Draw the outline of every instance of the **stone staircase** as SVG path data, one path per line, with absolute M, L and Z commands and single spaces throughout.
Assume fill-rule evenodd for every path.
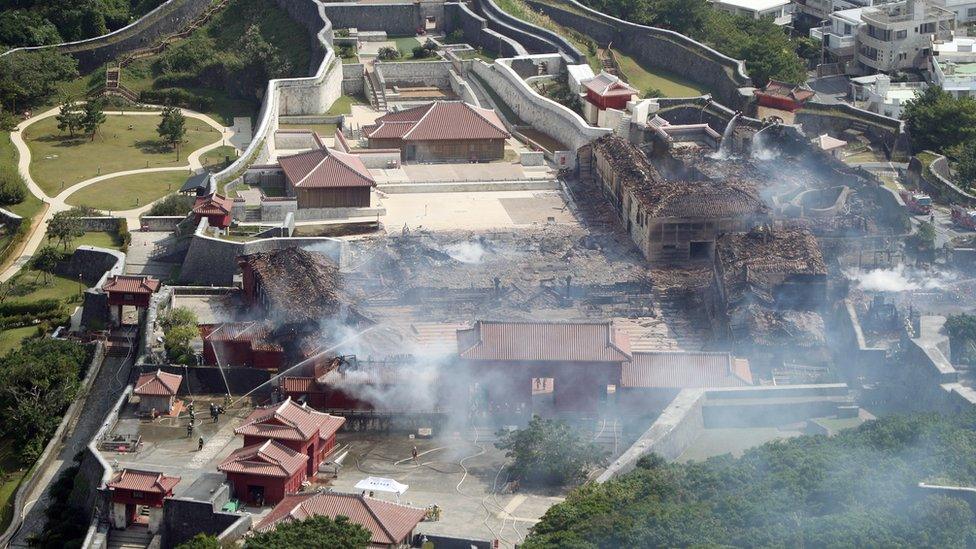
M 192 21 L 180 31 L 171 35 L 165 37 L 158 43 L 152 46 L 136 50 L 122 57 L 119 63 L 122 68 L 131 62 L 138 59 L 153 56 L 167 49 L 171 44 L 189 36 L 193 32 L 208 22 L 212 17 L 226 6 L 230 0 L 222 0 L 212 5 L 208 10 Z
M 375 68 L 371 71 L 368 65 L 364 69 L 364 82 L 367 89 L 367 96 L 370 100 L 372 106 L 381 112 L 387 111 L 387 104 L 385 96 L 385 92 L 378 84 L 375 77 Z
M 145 549 L 151 542 L 152 536 L 149 532 L 147 527 L 143 525 L 133 525 L 123 530 L 113 530 L 109 532 L 107 549 Z

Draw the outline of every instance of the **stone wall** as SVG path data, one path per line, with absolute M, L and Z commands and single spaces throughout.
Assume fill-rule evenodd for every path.
M 446 24 L 445 33 L 449 34 L 458 29 L 462 30 L 466 42 L 474 48 L 481 47 L 502 57 L 506 57 L 529 54 L 523 45 L 493 30 L 489 29 L 487 20 L 471 11 L 465 3 L 447 3 L 445 7 Z
M 266 199 L 261 201 L 261 222 L 274 223 L 285 221 L 287 215 L 291 214 L 296 221 L 317 221 L 381 215 L 385 215 L 385 209 L 381 207 L 347 208 L 298 208 L 296 199 Z
M 547 15 L 555 22 L 591 37 L 602 46 L 612 43 L 614 48 L 650 67 L 663 69 L 680 75 L 708 91 L 721 103 L 740 110 L 750 99 L 751 95 L 741 95 L 739 88 L 752 86 L 743 61 L 733 59 L 705 45 L 673 31 L 631 23 L 597 12 L 573 0 L 563 0 L 573 6 L 573 11 L 535 0 L 526 0 L 531 7 Z
M 85 231 L 109 232 L 116 233 L 120 232 L 125 222 L 125 218 L 105 216 L 97 217 L 83 217 L 79 218 L 82 229 Z
M 471 71 L 495 93 L 521 120 L 530 124 L 538 130 L 565 144 L 573 151 L 599 137 L 611 133 L 610 129 L 590 127 L 584 119 L 571 110 L 540 95 L 530 88 L 510 67 L 498 62 L 489 65 L 476 59 L 471 65 Z
M 500 8 L 491 0 L 476 0 L 476 5 L 487 19 L 491 28 L 520 42 L 532 53 L 546 53 L 559 52 L 569 64 L 586 64 L 586 56 L 564 37 L 552 31 L 522 20 L 509 14 Z
M 123 274 L 126 257 L 124 253 L 115 250 L 83 245 L 75 250 L 67 261 L 60 265 L 57 272 L 61 275 L 76 280 L 80 275 L 83 282 L 89 287 L 96 286 L 100 287 L 108 277 L 118 274 Z
M 315 137 L 314 132 L 307 130 L 279 130 L 274 133 L 274 145 L 276 149 L 290 149 L 294 150 L 301 149 L 311 149 L 316 148 L 320 145 Z
M 126 27 L 105 35 L 85 40 L 46 46 L 18 48 L 2 53 L 0 57 L 7 55 L 16 55 L 16 52 L 54 48 L 63 53 L 69 53 L 79 61 L 79 67 L 82 72 L 88 72 L 125 53 L 153 45 L 157 40 L 181 30 L 189 23 L 203 14 L 211 4 L 211 0 L 168 0 L 155 9 Z
M 452 65 L 450 61 L 422 61 L 418 62 L 378 62 L 374 65 L 378 77 L 387 89 L 396 86 L 433 86 L 443 89 L 450 88 L 450 79 L 449 75 Z
M 336 29 L 351 28 L 356 28 L 360 31 L 385 31 L 388 36 L 415 36 L 418 28 L 424 28 L 424 15 L 420 3 L 398 3 L 384 4 L 378 3 L 330 2 L 324 4 L 326 14 Z
M 180 282 L 189 284 L 223 286 L 232 286 L 234 275 L 239 271 L 235 259 L 241 255 L 290 247 L 299 247 L 328 255 L 337 263 L 341 262 L 343 241 L 323 237 L 295 238 L 276 238 L 257 240 L 244 243 L 220 239 L 204 235 L 207 223 L 204 217 L 193 237 L 180 273 Z
M 948 161 L 945 156 L 929 151 L 923 151 L 927 154 L 934 155 L 934 159 L 926 166 L 916 155 L 910 160 L 908 168 L 908 177 L 911 182 L 938 197 L 955 204 L 960 204 L 971 207 L 976 205 L 976 197 L 960 188 L 952 181 Z
M 187 541 L 199 533 L 216 536 L 222 533 L 242 520 L 246 521 L 246 527 L 250 528 L 251 522 L 250 515 L 215 511 L 213 503 L 181 498 L 172 497 L 164 500 L 163 511 L 163 516 L 160 527 L 161 545 L 162 549 L 170 549 Z
M 848 104 L 833 104 L 827 105 L 808 101 L 804 107 L 795 113 L 794 122 L 801 125 L 806 136 L 814 136 L 824 134 L 839 135 L 848 130 L 862 131 L 872 140 L 882 145 L 889 157 L 894 161 L 907 160 L 910 150 L 910 142 L 902 121 L 854 107 Z
M 140 218 L 141 230 L 152 232 L 171 232 L 177 230 L 179 224 L 188 217 L 185 216 L 144 216 Z
M 344 64 L 342 66 L 343 75 L 342 86 L 342 94 L 349 96 L 365 96 L 364 81 L 364 68 L 362 64 Z

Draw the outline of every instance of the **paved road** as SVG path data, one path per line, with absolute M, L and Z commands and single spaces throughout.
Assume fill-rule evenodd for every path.
M 86 446 L 101 426 L 104 419 L 122 393 L 127 383 L 133 362 L 131 358 L 107 357 L 93 384 L 77 423 L 59 453 L 58 458 L 42 474 L 41 481 L 28 497 L 23 525 L 11 542 L 11 547 L 27 547 L 27 540 L 30 535 L 40 532 L 46 522 L 44 512 L 49 504 L 48 485 L 62 471 L 72 465 L 74 456 Z
M 0 282 L 9 280 L 25 265 L 29 262 L 34 252 L 41 246 L 45 236 L 45 228 L 48 221 L 58 212 L 70 209 L 65 200 L 73 193 L 85 187 L 110 178 L 127 175 L 192 169 L 197 170 L 201 169 L 200 157 L 205 153 L 235 139 L 236 129 L 224 127 L 207 115 L 183 109 L 184 116 L 201 120 L 221 132 L 221 138 L 213 143 L 195 151 L 188 156 L 186 165 L 177 167 L 166 167 L 129 170 L 102 175 L 80 182 L 65 189 L 53 197 L 48 197 L 31 177 L 29 169 L 32 154 L 22 138 L 23 130 L 39 120 L 53 116 L 59 112 L 59 108 L 53 108 L 18 124 L 20 125 L 9 135 L 19 154 L 18 170 L 26 182 L 31 193 L 47 204 L 47 208 L 41 220 L 33 226 L 27 240 L 19 254 L 10 266 L 0 274 Z M 151 203 L 140 208 L 114 213 L 127 219 L 130 229 L 139 228 L 139 216 L 150 208 Z M 160 112 L 140 111 L 128 111 L 125 116 L 158 116 Z M 120 112 L 110 111 L 105 115 L 120 115 Z

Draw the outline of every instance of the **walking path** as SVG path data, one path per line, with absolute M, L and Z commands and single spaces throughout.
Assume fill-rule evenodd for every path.
M 25 129 L 35 122 L 58 114 L 59 108 L 55 107 L 20 123 L 9 135 L 19 154 L 18 171 L 27 183 L 29 191 L 44 202 L 48 206 L 42 218 L 32 226 L 30 233 L 19 254 L 9 266 L 0 273 L 0 282 L 5 282 L 17 274 L 30 260 L 34 252 L 41 246 L 45 236 L 47 222 L 57 213 L 71 208 L 65 201 L 72 194 L 90 185 L 109 179 L 122 176 L 158 172 L 203 169 L 200 159 L 203 154 L 224 144 L 237 142 L 237 126 L 226 128 L 207 115 L 185 109 L 181 109 L 185 117 L 201 120 L 220 132 L 221 138 L 214 142 L 191 153 L 187 158 L 187 164 L 183 166 L 136 169 L 105 174 L 79 182 L 65 189 L 53 197 L 48 197 L 31 177 L 29 169 L 31 161 L 31 153 L 22 136 Z M 151 203 L 139 208 L 115 213 L 117 216 L 125 217 L 131 230 L 139 229 L 139 216 L 150 208 Z M 160 111 L 126 111 L 125 116 L 158 116 Z M 117 111 L 106 111 L 105 115 L 122 115 Z

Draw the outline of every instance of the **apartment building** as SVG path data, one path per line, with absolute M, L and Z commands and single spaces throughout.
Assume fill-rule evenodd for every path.
M 715 9 L 733 14 L 747 17 L 754 19 L 768 18 L 773 20 L 776 25 L 787 25 L 792 22 L 794 5 L 791 0 L 712 0 L 712 4 Z
M 850 10 L 867 7 L 892 0 L 795 0 L 794 19 L 802 26 L 822 27 L 832 14 L 839 11 Z
M 950 37 L 955 25 L 955 12 L 922 0 L 905 0 L 905 1 L 879 5 L 863 9 L 860 14 L 861 22 L 856 34 L 856 72 L 867 74 L 879 72 L 887 73 L 910 68 L 923 68 L 927 65 L 933 39 Z
M 810 29 L 810 36 L 822 41 L 825 52 L 825 62 L 832 63 L 839 63 L 846 66 L 852 64 L 856 53 L 856 33 L 861 24 L 861 13 L 864 8 L 853 8 L 830 13 L 824 25 Z
M 957 98 L 966 97 L 976 97 L 976 38 L 957 37 L 949 41 L 935 41 L 932 45 L 932 55 L 929 59 L 928 69 L 931 77 L 932 83 L 951 93 Z

